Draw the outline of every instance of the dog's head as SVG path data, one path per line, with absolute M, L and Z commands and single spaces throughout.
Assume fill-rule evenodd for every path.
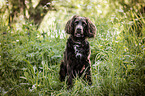
M 66 34 L 67 33 L 73 35 L 73 36 L 78 38 L 81 37 L 86 37 L 90 38 L 95 36 L 96 30 L 97 30 L 95 25 L 87 18 L 86 17 L 82 17 L 75 15 L 76 16 L 72 16 L 74 17 L 68 21 L 65 27 Z

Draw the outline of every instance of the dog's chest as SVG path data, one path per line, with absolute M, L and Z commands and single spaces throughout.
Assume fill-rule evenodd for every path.
M 75 43 L 73 46 L 76 59 L 77 58 L 81 58 L 82 57 L 84 52 L 83 48 L 83 44 L 80 42 Z

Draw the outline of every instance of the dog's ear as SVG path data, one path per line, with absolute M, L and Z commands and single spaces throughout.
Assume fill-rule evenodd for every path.
M 89 20 L 91 19 L 86 18 L 87 24 L 87 33 L 86 34 L 88 38 L 96 37 L 95 36 L 95 34 L 97 30 L 95 25 Z
M 66 33 L 70 34 L 73 33 L 74 29 L 74 22 L 77 17 L 80 17 L 78 15 L 74 15 L 72 18 L 72 19 L 69 20 L 66 25 L 65 28 Z

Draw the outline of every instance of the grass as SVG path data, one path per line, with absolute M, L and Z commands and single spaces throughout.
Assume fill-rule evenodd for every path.
M 59 11 L 56 13 L 49 13 L 52 14 L 44 19 L 52 18 L 56 19 L 49 24 L 47 28 L 37 30 L 34 24 L 30 22 L 23 24 L 21 29 L 12 29 L 5 25 L 4 20 L 0 26 L 2 36 L 1 34 L 0 39 L 1 37 L 0 48 L 1 51 L 0 56 L 1 61 L 0 64 L 0 82 L 0 90 L 1 95 L 11 96 L 14 95 L 38 95 L 43 96 L 47 95 L 58 96 L 76 96 L 89 95 L 93 96 L 108 95 L 112 96 L 115 95 L 138 95 L 143 96 L 145 91 L 145 78 L 144 74 L 145 66 L 145 60 L 144 41 L 145 33 L 144 35 L 145 28 L 142 29 L 143 36 L 137 37 L 135 32 L 135 28 L 130 34 L 130 26 L 127 22 L 130 22 L 123 18 L 119 18 L 119 14 L 116 17 L 110 16 L 104 18 L 92 16 L 91 14 L 90 19 L 96 24 L 97 30 L 96 37 L 93 39 L 89 39 L 91 47 L 91 59 L 92 65 L 91 67 L 92 71 L 92 75 L 93 85 L 89 86 L 80 78 L 74 79 L 74 85 L 71 90 L 67 90 L 66 82 L 59 82 L 59 69 L 60 63 L 63 57 L 63 52 L 65 48 L 66 41 L 68 36 L 64 32 L 64 26 L 66 22 L 73 14 L 60 14 Z M 42 36 L 41 32 L 47 33 Z M 57 13 L 63 16 L 58 15 L 54 17 Z M 144 23 L 144 17 L 143 19 L 143 25 Z M 5 32 L 7 34 L 2 34 Z M 125 22 L 121 22 L 124 20 Z

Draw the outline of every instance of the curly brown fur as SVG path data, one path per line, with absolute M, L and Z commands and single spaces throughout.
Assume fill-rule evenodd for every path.
M 70 34 L 70 36 L 67 41 L 66 48 L 64 54 L 64 59 L 61 63 L 60 68 L 60 73 L 59 71 L 60 76 L 60 80 L 63 81 L 64 81 L 66 76 L 68 76 L 67 81 L 68 87 L 69 89 L 72 85 L 72 80 L 77 74 L 80 78 L 84 73 L 84 80 L 86 80 L 90 86 L 92 84 L 91 75 L 91 71 L 90 52 L 90 48 L 89 43 L 86 38 L 91 38 L 95 36 L 96 31 L 96 27 L 88 18 L 84 17 L 82 17 L 75 15 L 73 18 L 68 21 L 65 27 L 65 29 L 66 33 Z

